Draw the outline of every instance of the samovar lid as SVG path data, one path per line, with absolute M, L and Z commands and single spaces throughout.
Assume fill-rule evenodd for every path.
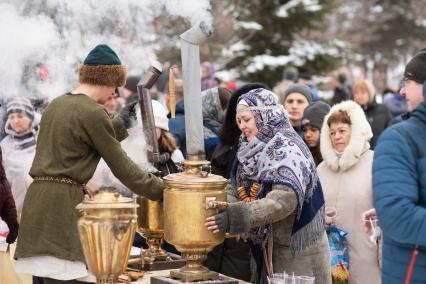
M 206 161 L 190 161 L 186 160 L 182 162 L 182 163 L 186 171 L 182 172 L 168 175 L 163 178 L 166 185 L 170 187 L 182 187 L 193 186 L 199 189 L 224 189 L 227 181 L 224 177 L 217 175 L 211 174 L 211 169 L 210 162 Z
M 135 203 L 134 199 L 130 198 L 124 197 L 120 194 L 112 187 L 105 187 L 99 189 L 98 193 L 90 197 L 86 195 L 82 203 L 78 204 L 75 209 L 83 209 L 81 210 L 90 209 L 106 209 L 108 208 L 117 209 L 136 208 L 140 206 Z

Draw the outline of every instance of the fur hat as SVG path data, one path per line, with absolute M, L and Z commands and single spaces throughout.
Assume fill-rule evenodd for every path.
M 312 93 L 311 89 L 307 86 L 302 84 L 296 83 L 298 84 L 293 84 L 289 86 L 289 88 L 285 91 L 284 96 L 284 101 L 286 100 L 287 96 L 293 93 L 298 93 L 306 97 L 309 103 L 311 103 L 312 99 Z
M 165 131 L 169 131 L 167 114 L 168 114 L 165 108 L 163 107 L 161 103 L 155 100 L 152 100 L 152 107 L 154 116 L 155 126 L 156 127 L 165 130 Z
M 330 110 L 330 106 L 324 102 L 318 101 L 311 104 L 307 107 L 305 108 L 301 124 L 302 124 L 302 128 L 307 125 L 310 125 L 320 130 L 322 126 L 324 119 L 325 115 L 327 115 Z
M 94 85 L 119 87 L 125 84 L 127 72 L 125 66 L 121 62 L 116 53 L 108 46 L 104 44 L 96 46 L 88 55 L 84 61 L 83 65 L 80 66 L 79 73 L 79 82 Z
M 332 170 L 336 172 L 341 171 L 346 171 L 358 162 L 364 152 L 371 148 L 368 141 L 373 137 L 371 127 L 361 107 L 353 101 L 345 101 L 333 106 L 325 117 L 321 130 L 320 139 L 320 150 L 323 158 L 327 166 Z M 342 110 L 347 113 L 351 122 L 351 135 L 349 143 L 346 147 L 341 155 L 337 154 L 333 148 L 330 136 L 330 128 L 327 122 L 331 115 Z
M 34 119 L 34 109 L 29 99 L 22 97 L 17 97 L 10 101 L 7 105 L 7 113 L 8 115 L 12 113 L 22 113 L 28 117 L 32 120 Z

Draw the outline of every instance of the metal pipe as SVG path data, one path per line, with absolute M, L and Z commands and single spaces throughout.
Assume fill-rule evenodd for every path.
M 201 21 L 182 34 L 180 35 L 181 41 L 181 49 L 182 65 L 183 81 L 184 97 L 186 142 L 187 156 L 187 160 L 205 160 L 203 125 L 202 111 L 201 88 L 199 45 L 209 37 L 212 35 L 212 27 L 203 21 Z
M 156 133 L 154 117 L 149 89 L 154 85 L 161 73 L 161 67 L 150 66 L 150 67 L 144 75 L 141 81 L 138 83 L 137 88 L 141 113 L 143 130 L 146 136 L 147 148 L 148 156 L 148 160 L 156 166 L 160 159 L 159 147 Z

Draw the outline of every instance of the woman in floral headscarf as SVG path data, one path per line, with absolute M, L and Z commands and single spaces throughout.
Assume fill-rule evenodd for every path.
M 232 234 L 244 234 L 249 240 L 254 262 L 252 274 L 252 283 L 266 283 L 266 276 L 285 271 L 289 274 L 315 276 L 315 284 L 331 283 L 328 245 L 324 227 L 324 200 L 314 161 L 307 146 L 293 129 L 282 106 L 277 103 L 277 97 L 272 93 L 264 89 L 255 89 L 241 96 L 237 109 L 237 123 L 242 132 L 232 175 L 232 190 L 228 197 L 229 204 L 223 212 L 206 219 L 206 227 L 213 232 L 226 231 Z

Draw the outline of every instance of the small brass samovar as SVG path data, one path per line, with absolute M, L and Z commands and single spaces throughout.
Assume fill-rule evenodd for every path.
M 138 221 L 141 233 L 142 232 L 147 240 L 149 248 L 141 251 L 141 263 L 143 267 L 145 263 L 152 264 L 157 260 L 171 260 L 169 254 L 162 249 L 161 245 L 163 241 L 163 209 L 161 201 L 152 201 L 138 195 L 137 200 L 139 205 L 138 216 Z M 149 162 L 156 166 L 160 161 L 160 155 L 152 106 L 151 97 L 149 91 L 157 80 L 161 73 L 161 66 L 156 66 L 152 65 L 145 73 L 137 87 L 141 114 L 143 130 L 146 136 L 146 145 Z
M 179 279 L 186 282 L 213 279 L 219 279 L 218 273 L 210 271 L 205 267 L 201 265 L 206 258 L 208 253 L 216 246 L 224 241 L 225 234 L 221 232 L 214 234 L 205 227 L 205 218 L 216 214 L 220 211 L 211 205 L 215 202 L 226 202 L 226 193 L 224 189 L 228 180 L 220 176 L 209 173 L 210 166 L 210 162 L 206 161 L 190 161 L 186 160 L 182 163 L 185 168 L 185 172 L 168 175 L 164 179 L 167 188 L 164 192 L 164 237 L 166 241 L 174 245 L 182 254 L 182 256 L 187 262 L 186 266 L 177 271 L 171 271 L 171 277 Z
M 78 222 L 78 229 L 83 250 L 88 267 L 91 272 L 95 274 L 98 283 L 117 283 L 118 276 L 124 272 L 127 266 L 135 231 L 137 227 L 137 218 L 136 209 L 138 206 L 133 199 L 123 197 L 113 188 L 101 188 L 97 194 L 90 198 L 86 196 L 83 202 L 77 205 L 77 209 L 82 211 L 83 215 Z
M 163 240 L 164 231 L 163 210 L 163 204 L 159 201 L 153 201 L 148 199 L 141 196 L 137 196 L 137 201 L 139 205 L 138 214 L 138 221 L 140 230 L 146 238 L 149 248 L 141 252 L 142 263 L 142 267 L 144 263 L 153 264 L 157 260 L 172 260 L 168 253 L 164 251 L 161 247 Z

